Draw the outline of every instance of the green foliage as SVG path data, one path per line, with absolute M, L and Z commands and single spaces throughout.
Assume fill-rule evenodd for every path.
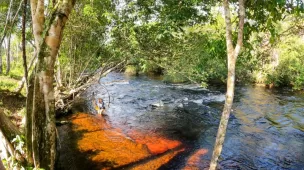
M 125 61 L 125 66 L 133 65 L 135 72 L 164 74 L 167 81 L 180 82 L 188 81 L 198 83 L 204 86 L 216 82 L 225 83 L 227 74 L 227 62 L 225 32 L 225 26 L 221 8 L 222 1 L 191 0 L 187 1 L 173 0 L 163 0 L 155 1 L 151 0 L 123 1 L 97 1 L 85 0 L 78 1 L 67 23 L 59 54 L 59 64 L 56 64 L 56 72 L 60 68 L 62 80 L 64 86 L 76 87 L 80 76 L 94 72 L 102 66 L 110 66 Z M 269 1 L 256 1 L 248 0 L 246 4 L 246 19 L 244 31 L 244 47 L 237 61 L 236 73 L 238 82 L 274 83 L 279 86 L 289 84 L 296 89 L 301 89 L 303 85 L 303 58 L 301 54 L 303 50 L 301 39 L 296 39 L 300 34 L 299 28 L 303 28 L 303 11 L 303 2 L 295 0 L 293 4 L 288 1 L 273 0 Z M 11 72 L 8 77 L 20 79 L 23 74 L 22 61 L 12 62 Z M 237 30 L 238 23 L 237 8 L 231 5 L 233 30 Z M 5 23 L 5 14 L 9 1 L 2 1 L 0 10 L 4 12 L 0 17 L 0 22 Z M 274 66 L 272 51 L 276 50 L 279 54 L 279 65 Z M 1 86 L 12 89 L 13 83 L 1 82 Z M 237 36 L 234 32 L 234 44 Z M 237 1 L 231 1 L 231 4 L 237 3 Z M 284 35 L 287 30 L 289 36 Z M 21 35 L 16 32 L 17 38 Z M 283 37 L 290 36 L 289 40 Z M 285 24 L 280 24 L 283 19 Z M 5 55 L 2 60 L 5 61 Z M 5 71 L 5 62 L 3 62 Z
M 184 83 L 188 81 L 188 79 L 184 76 L 181 74 L 177 72 L 167 72 L 164 77 L 163 80 L 164 82 L 175 83 Z
M 127 67 L 126 65 L 125 72 L 127 75 L 134 75 L 132 76 L 137 75 L 138 72 L 136 66 L 132 65 L 128 65 Z
M 94 10 L 94 9 L 91 5 L 85 4 L 87 5 L 84 5 L 83 11 L 83 15 L 87 17 L 91 17 L 92 18 L 97 19 L 98 14 L 97 16 L 96 10 Z
M 304 88 L 304 57 L 303 53 L 304 49 L 304 43 L 302 37 L 291 36 L 287 38 L 283 41 L 281 41 L 278 45 L 279 50 L 278 51 L 280 56 L 279 65 L 273 70 L 268 74 L 268 82 L 271 82 L 278 86 L 287 85 L 292 85 L 294 89 L 299 90 Z
M 18 87 L 18 81 L 14 79 L 4 76 L 0 76 L 0 89 L 3 90 L 7 90 L 12 91 L 16 88 Z
M 121 25 L 121 29 L 113 29 L 112 32 L 113 40 L 111 46 L 119 51 L 123 51 L 124 57 L 128 59 L 128 64 L 137 64 L 142 72 L 163 72 L 167 81 L 171 80 L 176 83 L 180 77 L 182 82 L 186 81 L 190 81 L 206 85 L 206 82 L 213 79 L 218 79 L 225 80 L 226 70 L 226 53 L 224 32 L 223 25 L 223 20 L 221 20 L 214 25 L 210 24 L 198 24 L 191 26 L 179 27 L 179 29 L 169 24 L 164 24 L 160 21 L 156 21 L 138 25 L 129 23 L 127 28 L 123 22 Z
M 26 169 L 22 166 L 21 166 L 19 162 L 12 157 L 7 158 L 9 159 L 4 159 L 2 160 L 3 164 L 6 169 L 13 169 L 24 170 Z
M 178 8 L 179 4 L 175 1 L 163 1 L 161 5 L 151 1 L 138 1 L 137 4 L 131 3 L 124 12 L 122 21 L 112 31 L 112 38 L 111 47 L 123 54 L 122 57 L 127 58 L 129 64 L 138 65 L 142 72 L 150 72 L 154 70 L 161 70 L 165 76 L 165 80 L 175 82 L 179 79 L 182 82 L 186 80 L 193 82 L 200 83 L 206 86 L 208 82 L 225 82 L 227 74 L 226 49 L 224 19 L 218 11 L 218 7 L 211 8 L 209 3 L 207 13 L 211 14 L 208 18 L 210 22 L 192 24 L 194 20 L 198 19 L 199 15 L 197 10 L 191 10 L 198 4 L 195 0 L 182 8 Z M 237 67 L 236 69 L 238 82 L 266 82 L 266 75 L 270 75 L 270 67 L 272 60 L 269 51 L 274 43 L 278 42 L 278 36 L 282 32 L 278 27 L 277 21 L 282 19 L 283 11 L 284 6 L 288 5 L 287 2 L 278 2 L 274 1 L 266 2 L 259 2 L 255 3 L 250 1 L 247 8 L 248 18 L 256 21 L 246 23 L 245 30 L 245 40 L 242 52 L 237 61 Z M 291 16 L 296 9 L 289 9 L 289 13 L 284 15 Z M 151 20 L 153 14 L 160 16 Z M 295 82 L 299 83 L 302 78 L 297 78 Z M 238 23 L 233 23 L 234 29 L 236 29 Z M 174 11 L 171 13 L 167 12 L 170 9 Z M 143 19 L 141 15 L 149 17 Z M 254 33 L 260 30 L 264 32 Z M 267 8 L 257 8 L 263 6 Z M 277 5 L 277 9 L 272 8 Z M 141 21 L 136 24 L 136 20 Z M 206 21 L 201 18 L 200 21 Z M 138 15 L 137 19 L 134 15 Z M 281 84 L 289 82 L 287 81 Z
M 25 170 L 25 168 L 19 163 L 21 162 L 19 162 L 11 156 L 7 159 L 3 159 L 2 161 L 4 166 L 8 169 L 12 169 Z M 25 152 L 25 140 L 24 136 L 17 135 L 11 142 L 14 146 L 14 147 L 19 153 L 24 154 Z
M 9 157 L 8 159 L 4 159 L 2 160 L 3 164 L 6 169 L 21 170 L 45 170 L 42 168 L 26 167 L 25 167 L 18 162 L 17 160 L 13 159 L 13 157 Z
M 25 153 L 24 148 L 25 150 L 24 146 L 25 148 L 25 137 L 23 135 L 19 136 L 21 135 L 17 135 L 11 142 L 13 144 L 16 151 L 19 151 L 19 153 L 23 154 Z
M 65 29 L 65 33 L 59 54 L 59 58 L 60 68 L 63 84 L 65 86 L 77 86 L 77 81 L 82 75 L 89 74 L 95 71 L 99 68 L 105 63 L 109 64 L 114 61 L 119 61 L 116 57 L 116 52 L 106 46 L 107 37 L 106 33 L 109 29 L 108 27 L 111 22 L 112 13 L 113 7 L 110 1 L 105 1 L 101 2 L 97 1 L 82 1 L 77 3 L 75 9 L 71 14 L 68 22 Z M 59 68 L 58 64 L 56 67 Z

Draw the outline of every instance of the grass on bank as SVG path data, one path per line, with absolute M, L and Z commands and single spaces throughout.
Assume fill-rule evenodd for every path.
M 13 91 L 18 87 L 18 83 L 20 81 L 13 78 L 11 78 L 7 76 L 0 76 L 0 90 L 8 90 L 12 92 Z

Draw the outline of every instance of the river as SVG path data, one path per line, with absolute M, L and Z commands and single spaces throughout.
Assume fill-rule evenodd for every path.
M 221 87 L 211 87 L 207 89 L 203 89 L 196 85 L 174 84 L 167 84 L 159 80 L 145 76 L 129 77 L 119 73 L 111 73 L 100 80 L 100 84 L 90 87 L 81 97 L 86 99 L 87 113 L 75 115 L 67 119 L 74 124 L 59 126 L 58 129 L 61 140 L 60 155 L 58 169 L 81 169 L 85 167 L 93 169 L 208 169 L 225 95 L 225 89 Z M 304 94 L 295 93 L 287 89 L 268 89 L 256 86 L 237 86 L 235 94 L 235 99 L 228 126 L 227 133 L 219 163 L 219 169 L 304 169 Z M 94 98 L 104 98 L 106 106 L 106 115 L 101 117 L 96 115 L 91 103 L 93 92 L 98 95 Z M 80 127 L 89 119 L 90 128 L 85 129 Z M 113 146 L 106 147 L 107 143 L 112 142 Z M 76 153 L 83 156 L 76 156 L 67 158 Z M 123 152 L 133 152 L 127 154 L 123 156 Z M 96 139 L 96 143 L 88 144 Z

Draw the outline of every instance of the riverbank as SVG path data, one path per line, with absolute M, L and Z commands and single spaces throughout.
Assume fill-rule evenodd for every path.
M 0 109 L 4 110 L 4 111 L 9 118 L 11 118 L 12 122 L 18 127 L 23 126 L 24 122 L 24 120 L 22 123 L 22 120 L 25 115 L 26 97 L 24 96 L 25 94 L 25 89 L 23 89 L 20 94 L 13 91 L 18 87 L 19 80 L 8 76 L 0 76 Z
M 11 92 L 7 90 L 0 90 L 0 105 L 1 123 L 0 123 L 2 128 L 7 126 L 5 125 L 8 125 L 6 121 L 11 121 L 13 126 L 16 131 L 24 132 L 24 128 L 25 121 L 24 117 L 25 113 L 25 107 L 26 99 L 22 94 L 18 93 Z M 0 157 L 0 161 L 2 161 L 1 159 L 5 159 L 8 156 L 4 148 L 5 148 L 6 143 L 4 141 L 0 141 Z M 1 166 L 3 162 L 5 166 L 8 166 L 4 163 L 8 161 L 1 162 Z M 1 131 L 2 136 L 3 135 L 3 131 Z M 8 141 L 12 140 L 10 137 Z M 11 132 L 7 134 L 11 135 Z M 1 140 L 5 140 L 2 137 Z M 18 166 L 16 163 L 16 167 Z M 23 148 L 19 148 L 22 149 L 23 151 Z

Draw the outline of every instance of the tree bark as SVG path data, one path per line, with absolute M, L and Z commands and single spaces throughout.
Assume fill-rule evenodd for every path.
M 7 139 L 8 138 L 10 140 L 14 139 L 17 136 L 15 135 L 19 135 L 21 134 L 18 129 L 10 120 L 4 113 L 3 109 L 0 109 L 0 128 L 5 135 Z
M 5 168 L 2 162 L 2 158 L 0 156 L 0 170 L 5 170 Z
M 216 168 L 218 159 L 221 153 L 226 133 L 226 131 L 231 110 L 233 102 L 234 95 L 235 79 L 235 69 L 236 61 L 243 43 L 243 33 L 245 13 L 244 0 L 239 0 L 239 19 L 238 38 L 237 43 L 235 48 L 235 50 L 233 46 L 232 35 L 232 29 L 230 13 L 229 4 L 228 0 L 224 0 L 223 4 L 224 8 L 225 19 L 226 29 L 226 40 L 227 52 L 228 66 L 227 89 L 225 103 L 220 122 L 215 144 L 209 170 L 215 170 Z
M 24 80 L 26 87 L 25 85 L 26 89 L 26 94 L 28 91 L 28 80 L 27 82 L 28 74 L 27 62 L 26 51 L 26 35 L 25 37 L 26 29 L 26 16 L 27 4 L 27 0 L 24 0 L 23 8 L 22 23 L 22 55 L 23 59 L 24 75 Z
M 57 75 L 56 73 L 57 85 L 58 87 L 62 87 L 63 83 L 62 85 L 62 80 L 61 71 L 60 62 L 58 58 L 57 60 L 57 73 L 56 71 Z
M 1 48 L 0 46 L 0 76 L 3 72 L 3 63 L 2 65 L 3 62 L 2 61 Z
M 33 27 L 33 33 L 35 41 L 35 45 L 37 52 L 39 52 L 40 44 L 42 43 L 43 39 L 42 40 L 43 27 L 45 19 L 44 12 L 44 0 L 32 0 L 30 1 L 31 5 L 31 11 Z
M 11 45 L 11 35 L 10 33 L 8 37 L 7 50 L 6 65 L 6 75 L 8 75 L 10 71 L 10 65 L 11 51 L 11 47 L 10 49 Z
M 25 133 L 26 140 L 27 156 L 27 162 L 30 164 L 28 165 L 33 165 L 34 161 L 33 160 L 33 156 L 32 139 L 32 114 L 33 104 L 34 86 L 34 75 L 32 74 L 29 78 L 28 85 L 28 89 L 26 101 L 26 116 Z
M 40 136 L 36 135 L 37 136 L 34 136 L 33 131 L 33 121 L 34 117 L 33 113 L 34 99 L 34 88 L 35 88 L 34 84 L 36 65 L 29 79 L 28 86 L 26 114 L 26 141 L 27 153 L 27 157 L 29 164 L 34 164 L 34 159 L 36 158 L 35 166 L 38 168 L 40 167 L 39 154 L 39 148 L 38 147 L 34 148 L 35 145 L 33 145 L 34 141 L 40 140 Z M 44 20 L 44 1 L 42 0 L 30 0 L 33 31 L 35 42 L 36 55 L 39 55 L 38 54 L 42 40 L 42 35 Z M 38 151 L 34 152 L 36 148 Z M 42 115 L 45 112 L 41 112 Z M 32 58 L 36 58 L 35 56 Z M 22 88 L 18 88 L 21 90 Z M 25 82 L 25 77 L 24 80 Z
M 62 0 L 58 1 L 56 6 L 53 10 L 51 17 L 45 26 L 44 31 L 44 38 L 42 35 L 42 30 L 44 22 L 44 13 L 43 0 L 31 0 L 31 7 L 33 22 L 33 32 L 34 32 L 36 48 L 38 52 L 38 62 L 35 69 L 33 81 L 34 89 L 32 92 L 29 89 L 28 101 L 32 100 L 32 104 L 28 103 L 26 107 L 33 107 L 27 109 L 28 112 L 28 116 L 31 116 L 32 131 L 31 140 L 28 134 L 27 135 L 28 141 L 32 141 L 32 152 L 35 168 L 54 169 L 56 153 L 56 146 L 55 105 L 53 82 L 54 76 L 54 66 L 63 35 L 62 35 L 65 24 L 72 9 L 75 3 L 75 0 Z

